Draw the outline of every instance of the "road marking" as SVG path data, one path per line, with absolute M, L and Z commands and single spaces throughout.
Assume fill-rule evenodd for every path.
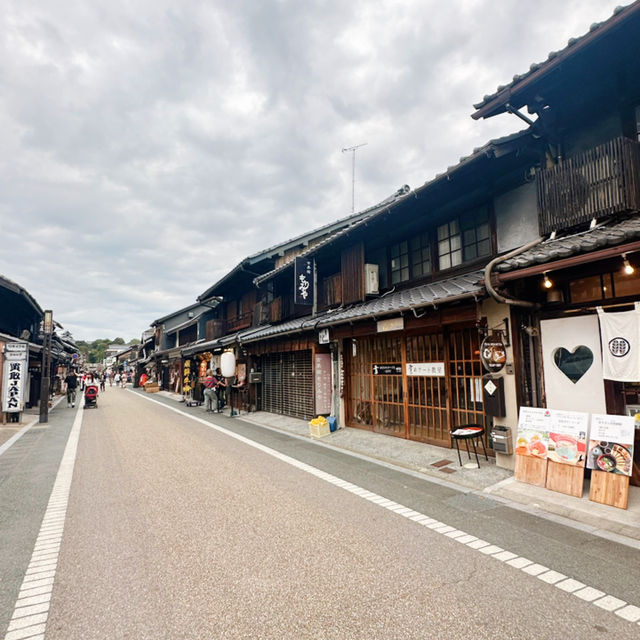
M 458 530 L 453 527 L 430 518 L 427 514 L 419 514 L 414 510 L 321 470 L 229 430 L 221 426 L 131 390 L 127 390 L 139 398 L 149 401 L 219 432 L 267 454 L 298 469 L 345 490 L 360 498 L 444 535 L 455 532 L 460 535 L 454 539 L 458 542 L 468 535 L 470 539 L 465 545 L 486 555 L 497 559 L 510 566 L 549 584 L 562 589 L 562 584 L 571 581 L 571 585 L 581 585 L 580 590 L 564 589 L 569 593 L 604 610 L 614 612 L 620 617 L 635 623 L 636 614 L 640 615 L 640 609 L 624 601 L 593 588 L 585 585 L 547 567 L 534 563 L 502 548 Z M 418 515 L 423 515 L 426 519 L 421 521 L 417 519 Z
M 82 411 L 78 410 L 66 445 L 29 565 L 28 565 L 4 640 L 19 640 L 25 638 L 32 640 L 44 640 L 47 621 L 57 565 L 60 545 L 62 540 L 65 519 L 83 415 Z

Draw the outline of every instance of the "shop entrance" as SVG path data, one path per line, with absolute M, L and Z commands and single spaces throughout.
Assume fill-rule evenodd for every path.
M 263 354 L 262 359 L 263 385 L 262 394 L 262 410 L 270 412 L 308 420 L 313 417 L 314 407 L 314 392 L 313 388 L 312 355 L 311 349 L 298 351 Z
M 344 349 L 346 383 L 346 420 L 348 425 L 418 441 L 445 446 L 450 446 L 449 430 L 451 426 L 472 423 L 485 424 L 482 391 L 482 367 L 480 359 L 478 330 L 474 327 L 427 334 L 385 334 L 346 340 Z

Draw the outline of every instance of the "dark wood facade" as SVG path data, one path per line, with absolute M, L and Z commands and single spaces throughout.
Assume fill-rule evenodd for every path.
M 628 138 L 619 137 L 573 156 L 550 168 L 542 170 L 537 177 L 540 233 L 544 235 L 560 229 L 565 229 L 585 224 L 595 219 L 640 209 L 640 144 Z

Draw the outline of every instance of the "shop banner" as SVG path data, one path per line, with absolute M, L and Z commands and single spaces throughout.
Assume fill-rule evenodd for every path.
M 294 304 L 299 305 L 313 305 L 314 293 L 313 259 L 309 258 L 299 258 L 295 258 L 294 271 Z
M 549 434 L 548 451 L 548 458 L 555 462 L 584 467 L 586 459 L 586 451 L 589 417 L 589 413 L 555 410 L 551 410 L 552 426 Z
M 4 360 L 2 384 L 2 410 L 9 413 L 22 412 L 24 409 L 24 396 L 28 378 L 28 349 L 26 343 L 6 343 L 4 351 Z
M 634 417 L 613 415 L 597 415 L 592 415 L 589 448 L 587 456 L 587 468 L 622 475 L 631 476 L 633 463 Z
M 640 382 L 640 303 L 636 303 L 633 311 L 609 313 L 605 313 L 601 307 L 597 309 L 600 327 L 603 363 L 603 378 L 611 380 L 629 382 Z

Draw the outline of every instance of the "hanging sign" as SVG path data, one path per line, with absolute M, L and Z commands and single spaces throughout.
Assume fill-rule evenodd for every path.
M 294 304 L 299 305 L 313 305 L 314 294 L 313 273 L 313 259 L 297 257 L 294 264 Z
M 372 371 L 374 375 L 402 375 L 402 364 L 373 364 L 372 367 Z
M 407 376 L 443 377 L 445 376 L 445 366 L 444 362 L 429 362 L 425 363 L 406 363 L 406 372 Z
M 629 416 L 609 415 L 602 415 L 592 414 L 589 448 L 587 456 L 587 467 L 591 469 L 628 476 L 632 476 L 634 431 L 634 418 Z
M 329 344 L 330 342 L 330 337 L 329 328 L 324 328 L 319 331 L 318 336 L 318 340 L 319 344 Z
M 24 395 L 28 378 L 28 349 L 26 343 L 6 343 L 4 351 L 4 360 L 2 384 L 2 409 L 4 412 L 13 413 L 24 411 Z
M 640 304 L 636 303 L 633 311 L 605 313 L 601 307 L 597 308 L 601 337 L 603 364 L 603 378 L 612 380 L 628 382 L 636 382 L 640 380 Z
M 481 360 L 484 367 L 488 372 L 493 373 L 499 372 L 505 366 L 507 358 L 506 355 L 506 349 L 500 334 L 489 334 L 483 341 L 480 348 Z

